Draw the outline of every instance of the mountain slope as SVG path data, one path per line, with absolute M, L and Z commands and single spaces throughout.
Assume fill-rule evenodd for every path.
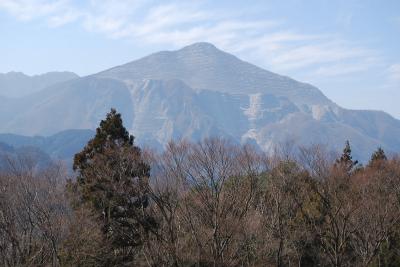
M 229 138 L 236 142 L 251 142 L 266 151 L 273 151 L 274 146 L 289 139 L 295 139 L 300 144 L 322 143 L 335 150 L 340 150 L 347 139 L 353 144 L 355 155 L 365 161 L 371 152 L 381 145 L 386 151 L 400 152 L 400 121 L 383 112 L 346 110 L 337 105 L 324 96 L 316 87 L 262 69 L 226 53 L 207 43 L 197 43 L 176 51 L 159 52 L 135 61 L 90 76 L 56 84 L 31 95 L 17 99 L 3 99 L 4 104 L 0 106 L 0 132 L 6 132 L 30 135 L 49 135 L 66 129 L 94 129 L 112 106 L 122 113 L 125 125 L 137 138 L 139 143 L 162 148 L 170 139 L 198 140 L 205 137 L 218 136 Z
M 265 70 L 251 64 L 243 61 L 232 55 L 224 52 L 218 49 L 213 45 L 208 43 L 195 43 L 195 44 L 185 47 L 177 51 L 167 51 L 159 52 L 124 65 L 120 66 L 98 73 L 94 76 L 116 79 L 132 83 L 140 82 L 144 79 L 164 80 L 175 79 L 181 80 L 193 89 L 206 89 L 229 93 L 243 93 L 247 94 L 256 93 L 267 93 L 281 96 L 285 96 L 300 104 L 304 103 L 311 104 L 331 104 L 331 102 L 316 88 L 308 84 L 302 83 L 286 77 Z
M 336 107 L 320 105 L 305 106 L 308 112 L 303 111 L 286 97 L 269 94 L 230 94 L 208 90 L 197 91 L 177 80 L 164 81 L 148 80 L 132 88 L 132 98 L 134 109 L 134 119 L 130 130 L 142 143 L 163 145 L 171 139 L 183 139 L 196 140 L 210 136 L 224 136 L 238 142 L 250 142 L 256 144 L 266 151 L 273 151 L 275 145 L 294 139 L 299 144 L 324 143 L 334 150 L 338 151 L 342 149 L 344 141 L 349 140 L 353 143 L 355 155 L 364 160 L 368 158 L 369 154 L 379 146 L 388 151 L 400 151 L 400 143 L 397 137 L 400 133 L 400 122 L 383 112 L 365 111 L 350 111 Z
M 45 88 L 55 84 L 78 78 L 79 76 L 71 72 L 51 72 L 40 75 L 30 76 L 24 74 L 19 72 L 10 72 L 4 74 L 0 73 L 0 95 L 7 97 L 19 97 L 26 96 L 33 93 L 37 92 Z

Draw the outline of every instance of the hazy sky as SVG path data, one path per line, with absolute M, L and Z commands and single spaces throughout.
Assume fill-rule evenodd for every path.
M 213 43 L 218 47 L 243 59 L 267 69 L 317 86 L 332 100 L 346 108 L 383 110 L 400 119 L 400 0 L 356 0 L 336 1 L 332 0 L 238 1 L 158 1 L 122 0 L 0 0 L 0 72 L 19 71 L 29 74 L 37 74 L 55 70 L 70 70 L 82 76 L 128 62 L 159 50 L 173 50 L 197 41 L 205 41 Z

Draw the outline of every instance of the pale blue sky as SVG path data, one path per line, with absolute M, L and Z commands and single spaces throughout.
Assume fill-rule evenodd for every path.
M 159 50 L 172 50 L 197 41 L 208 41 L 220 48 L 250 62 L 272 71 L 314 84 L 335 102 L 347 108 L 384 110 L 400 119 L 400 0 L 358 0 L 336 1 L 332 0 L 240 1 L 153 1 L 131 0 L 0 0 L 0 72 L 21 71 L 31 75 L 56 70 L 70 70 L 82 76 L 128 62 Z

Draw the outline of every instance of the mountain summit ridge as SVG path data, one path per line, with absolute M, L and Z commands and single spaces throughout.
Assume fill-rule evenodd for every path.
M 263 69 L 240 59 L 235 56 L 221 50 L 212 44 L 204 42 L 189 45 L 175 51 L 161 51 L 128 63 L 106 70 L 94 75 L 97 77 L 103 77 L 121 80 L 128 82 L 138 82 L 142 79 L 153 79 L 157 80 L 174 79 L 180 79 L 194 89 L 199 90 L 205 89 L 219 91 L 229 93 L 241 93 L 245 94 L 256 93 L 272 93 L 278 95 L 294 98 L 298 101 L 305 101 L 304 97 L 299 97 L 299 90 L 302 90 L 301 94 L 309 96 L 308 102 L 332 104 L 318 89 L 309 84 L 299 82 L 292 79 Z

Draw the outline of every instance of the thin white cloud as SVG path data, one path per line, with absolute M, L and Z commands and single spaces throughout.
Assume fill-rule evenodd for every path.
M 328 76 L 342 75 L 367 70 L 372 64 L 366 64 L 367 59 L 372 58 L 376 56 L 373 51 L 342 41 L 333 35 L 306 34 L 284 28 L 282 21 L 254 19 L 243 19 L 233 13 L 226 11 L 210 10 L 203 7 L 202 2 L 163 2 L 155 4 L 144 0 L 90 0 L 79 4 L 70 0 L 0 0 L 0 8 L 19 19 L 27 21 L 41 18 L 51 27 L 59 27 L 72 22 L 78 22 L 88 31 L 101 33 L 111 38 L 131 38 L 140 41 L 144 44 L 160 44 L 177 48 L 198 41 L 206 41 L 211 42 L 222 48 L 235 53 L 247 59 L 254 59 L 258 63 L 275 70 L 291 70 L 306 69 L 313 74 Z M 351 18 L 347 16 L 342 18 L 347 21 Z
M 59 14 L 51 16 L 48 19 L 48 25 L 53 28 L 61 27 L 62 26 L 76 21 L 85 14 L 77 10 L 72 9 L 68 9 L 64 11 L 63 14 Z
M 355 47 L 334 41 L 334 42 L 324 40 L 321 42 L 316 41 L 316 44 L 309 44 L 292 48 L 277 56 L 272 60 L 272 64 L 278 66 L 282 69 L 291 69 L 302 68 L 325 63 L 329 63 L 342 62 L 346 60 L 350 60 L 361 59 L 370 55 L 372 53 L 367 49 Z
M 25 21 L 50 15 L 60 11 L 66 6 L 67 2 L 64 0 L 51 1 L 43 0 L 0 0 L 0 9 L 5 10 L 13 16 L 20 20 Z
M 332 76 L 330 77 L 337 76 L 353 74 L 358 72 L 362 72 L 368 70 L 371 66 L 371 64 L 367 64 L 364 62 L 362 62 L 358 64 L 341 63 L 332 65 L 328 65 L 322 66 L 317 68 L 314 74 L 318 76 Z
M 144 4 L 142 0 L 91 0 L 88 6 L 82 10 L 83 14 L 82 23 L 85 29 L 92 32 L 97 32 L 105 34 L 110 37 L 115 37 L 117 33 L 121 31 L 125 28 L 132 24 L 132 18 L 137 17 L 137 10 L 141 8 Z

